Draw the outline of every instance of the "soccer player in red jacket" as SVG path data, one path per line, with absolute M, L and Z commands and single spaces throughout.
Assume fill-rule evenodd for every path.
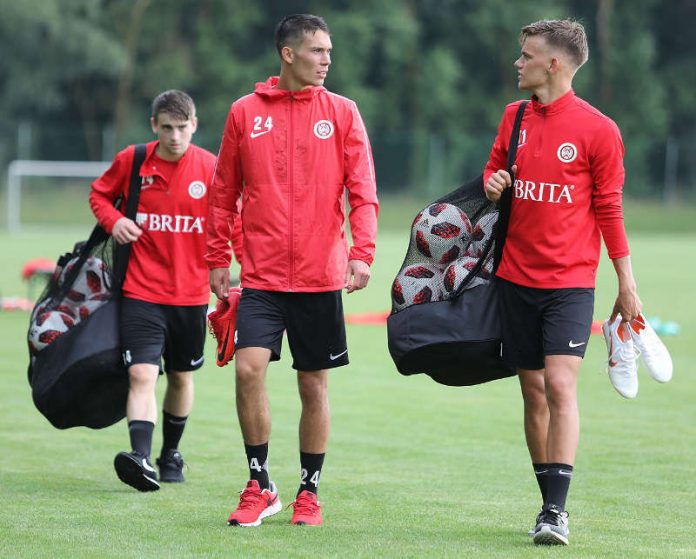
M 114 463 L 118 478 L 140 491 L 159 490 L 158 476 L 150 461 L 153 431 L 157 415 L 155 389 L 162 359 L 167 378 L 167 387 L 163 404 L 163 446 L 157 462 L 160 482 L 183 482 L 183 460 L 178 448 L 193 401 L 193 371 L 203 366 L 207 305 L 209 301 L 208 270 L 204 260 L 208 194 L 215 163 L 215 155 L 190 143 L 197 126 L 194 102 L 185 92 L 170 90 L 157 95 L 152 104 L 151 128 L 158 139 L 147 144 L 146 157 L 140 170 L 141 188 L 136 220 L 127 219 L 112 203 L 120 194 L 127 198 L 134 151 L 133 145 L 118 153 L 110 168 L 91 185 L 90 205 L 100 224 L 121 244 L 133 243 L 123 288 L 120 326 L 123 357 L 128 367 L 130 385 L 127 404 L 127 418 L 132 451 L 118 453 Z
M 367 286 L 374 256 L 378 206 L 372 153 L 364 125 L 355 103 L 322 87 L 331 63 L 331 41 L 327 25 L 321 17 L 304 14 L 285 17 L 276 27 L 276 46 L 281 59 L 280 75 L 257 85 L 254 92 L 235 101 L 228 115 L 211 190 L 208 224 L 208 261 L 211 289 L 218 298 L 226 298 L 229 287 L 229 231 L 239 218 L 236 200 L 242 195 L 243 256 L 241 270 L 242 293 L 236 324 L 236 405 L 251 476 L 237 509 L 228 517 L 228 525 L 258 526 L 262 519 L 282 510 L 277 488 L 269 478 L 267 457 L 271 422 L 265 379 L 269 361 L 280 358 L 282 335 L 285 330 L 297 375 L 302 411 L 299 430 L 301 480 L 293 506 L 292 524 L 317 525 L 323 523 L 317 493 L 329 432 L 328 369 L 349 364 L 341 295 L 343 287 L 349 294 Z M 345 217 L 346 194 L 350 209 L 351 248 L 347 245 Z
M 507 145 L 519 101 L 506 107 L 484 174 L 486 197 L 497 202 L 505 188 L 512 188 L 513 197 L 508 234 L 497 275 L 500 281 L 504 356 L 517 368 L 524 402 L 524 420 L 526 439 L 544 504 L 532 533 L 535 544 L 568 544 L 568 517 L 565 507 L 579 436 L 579 416 L 576 391 L 577 378 L 591 330 L 595 281 L 603 237 L 618 278 L 618 294 L 612 314 L 620 313 L 625 321 L 633 320 L 642 309 L 631 265 L 622 212 L 622 190 L 624 182 L 623 145 L 617 124 L 574 94 L 571 80 L 589 56 L 584 26 L 572 20 L 544 20 L 523 27 L 520 37 L 521 55 L 515 62 L 519 88 L 533 94 L 522 121 L 513 178 L 506 170 Z

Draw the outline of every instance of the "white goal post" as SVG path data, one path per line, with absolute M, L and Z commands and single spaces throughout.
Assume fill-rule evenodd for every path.
M 14 160 L 8 164 L 7 181 L 8 188 L 7 201 L 7 226 L 10 233 L 18 233 L 21 229 L 21 201 L 22 177 L 32 176 L 37 177 L 60 177 L 97 178 L 112 165 L 110 161 L 91 162 L 83 161 L 51 161 L 29 160 Z

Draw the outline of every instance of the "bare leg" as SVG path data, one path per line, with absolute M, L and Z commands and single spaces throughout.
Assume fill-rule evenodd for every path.
M 167 374 L 167 385 L 163 405 L 163 409 L 170 414 L 179 417 L 187 417 L 191 412 L 193 404 L 194 394 L 194 390 L 193 375 L 191 371 L 185 372 L 173 372 Z
M 235 353 L 236 369 L 236 407 L 241 430 L 245 444 L 250 445 L 258 445 L 268 442 L 271 429 L 271 416 L 267 392 L 265 386 L 266 371 L 270 359 L 271 353 L 269 349 L 249 347 L 240 349 Z
M 157 408 L 155 394 L 155 387 L 159 372 L 158 366 L 150 364 L 136 364 L 130 366 L 128 370 L 129 374 L 129 389 L 127 403 L 127 417 L 128 421 L 136 420 L 147 421 L 155 423 L 157 418 Z
M 328 393 L 328 370 L 311 372 L 298 372 L 298 385 L 302 406 L 302 410 L 299 428 L 299 439 L 301 452 L 316 454 L 326 453 L 330 427 L 330 413 Z
M 576 356 L 557 355 L 545 357 L 545 380 L 546 394 L 550 415 L 547 444 L 547 457 L 549 462 L 573 465 L 575 461 L 576 453 L 579 440 L 579 414 L 577 402 L 577 378 L 582 358 Z
M 550 414 L 546 395 L 544 377 L 544 370 L 530 370 L 518 369 L 518 373 L 524 404 L 524 425 L 526 441 L 532 462 L 537 464 L 548 463 L 547 448 L 547 438 L 549 427 Z

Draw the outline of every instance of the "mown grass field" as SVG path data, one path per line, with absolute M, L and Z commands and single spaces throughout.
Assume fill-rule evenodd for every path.
M 696 557 L 695 529 L 696 395 L 696 305 L 692 292 L 696 269 L 693 257 L 696 240 L 692 209 L 679 209 L 678 217 L 656 206 L 628 218 L 634 266 L 646 314 L 679 323 L 681 334 L 665 339 L 674 359 L 675 374 L 670 384 L 658 385 L 641 370 L 638 399 L 627 401 L 614 392 L 604 371 L 606 351 L 603 339 L 593 335 L 578 384 L 582 425 L 579 453 L 569 499 L 571 546 L 563 549 L 537 549 L 526 535 L 541 504 L 523 438 L 521 398 L 515 378 L 471 388 L 445 388 L 424 377 L 400 377 L 388 356 L 384 326 L 348 325 L 351 365 L 331 373 L 332 435 L 320 489 L 325 525 L 315 529 L 289 526 L 290 509 L 254 529 L 232 529 L 224 524 L 247 478 L 242 443 L 236 421 L 232 369 L 215 367 L 212 342 L 207 347 L 208 362 L 197 375 L 196 403 L 181 449 L 189 465 L 186 484 L 165 487 L 155 494 L 140 494 L 120 483 L 112 470 L 113 456 L 128 445 L 125 421 L 99 432 L 81 428 L 58 432 L 34 409 L 26 376 L 27 355 L 24 338 L 29 315 L 19 311 L 0 313 L 0 557 L 516 557 Z M 273 414 L 270 468 L 285 503 L 292 501 L 298 482 L 297 424 L 300 404 L 287 357 L 270 367 L 268 383 Z M 377 256 L 369 289 L 345 298 L 346 313 L 388 310 L 389 286 L 404 254 L 407 225 L 418 202 L 393 200 L 384 206 Z M 33 256 L 55 257 L 88 232 L 87 225 L 65 232 L 28 233 L 13 237 L 0 232 L 0 296 L 27 295 L 19 275 L 22 263 Z M 600 268 L 595 316 L 599 319 L 610 313 L 616 289 L 611 264 L 605 260 Z M 640 224 L 662 224 L 664 233 Z M 162 439 L 158 428 L 155 437 L 155 453 Z

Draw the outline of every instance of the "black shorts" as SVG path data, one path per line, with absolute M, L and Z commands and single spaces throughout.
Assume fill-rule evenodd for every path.
M 235 338 L 235 348 L 259 347 L 271 350 L 271 361 L 280 360 L 283 331 L 287 331 L 288 342 L 293 359 L 292 368 L 299 371 L 315 371 L 343 366 L 349 364 L 344 321 L 341 291 L 301 293 L 277 292 L 243 288 L 237 316 Z
M 586 288 L 538 289 L 518 285 L 499 278 L 503 347 L 503 357 L 510 364 L 518 368 L 535 370 L 544 368 L 544 357 L 548 355 L 570 355 L 584 357 L 591 330 L 594 305 L 594 289 Z
M 120 334 L 124 362 L 129 366 L 135 364 L 152 364 L 161 366 L 161 359 L 164 359 L 164 369 L 167 373 L 191 371 L 201 368 L 204 361 L 204 346 L 206 334 L 206 317 L 207 305 L 189 306 L 162 305 L 123 297 L 121 305 Z

